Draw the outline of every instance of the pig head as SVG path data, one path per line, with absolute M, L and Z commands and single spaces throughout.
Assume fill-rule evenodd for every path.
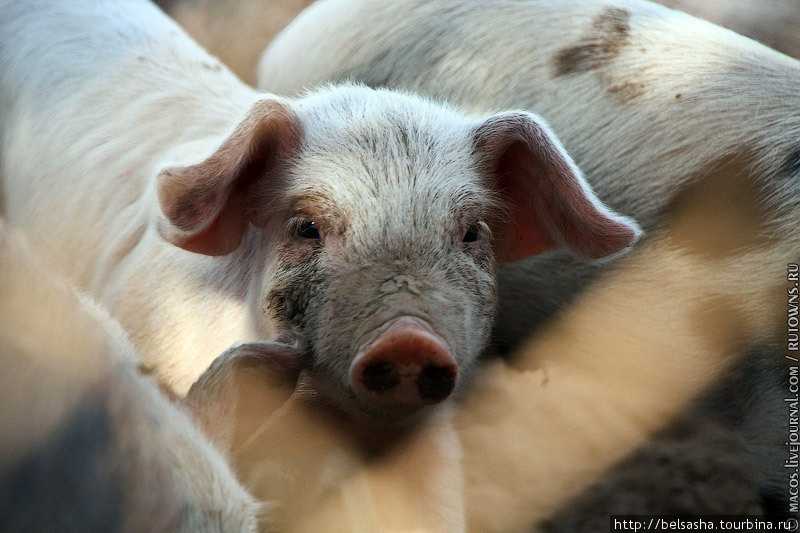
M 517 110 L 476 119 L 411 95 L 356 86 L 323 88 L 297 101 L 270 98 L 259 102 L 219 149 L 197 165 L 167 168 L 159 175 L 159 198 L 164 217 L 160 232 L 167 240 L 187 250 L 210 255 L 226 254 L 243 246 L 255 247 L 256 258 L 248 296 L 257 330 L 297 342 L 307 356 L 295 364 L 306 367 L 309 384 L 323 399 L 350 414 L 384 422 L 402 421 L 451 395 L 488 341 L 496 310 L 497 290 L 495 274 L 497 263 L 514 261 L 555 248 L 566 248 L 576 256 L 596 261 L 626 250 L 640 234 L 635 223 L 608 210 L 596 197 L 558 141 L 537 116 Z

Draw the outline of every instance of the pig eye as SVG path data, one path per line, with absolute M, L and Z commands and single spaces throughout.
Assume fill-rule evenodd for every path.
M 317 239 L 317 240 L 321 238 L 320 232 L 315 222 L 311 220 L 305 220 L 299 224 L 297 231 L 297 235 L 301 238 L 306 239 Z
M 480 235 L 480 226 L 478 222 L 477 222 L 469 226 L 462 239 L 462 243 L 470 243 L 475 242 L 479 239 Z

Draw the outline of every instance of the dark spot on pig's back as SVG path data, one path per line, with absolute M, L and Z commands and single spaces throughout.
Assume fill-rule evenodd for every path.
M 640 96 L 645 93 L 646 87 L 644 83 L 623 82 L 617 85 L 612 86 L 608 88 L 608 93 L 616 94 L 626 99 L 631 99 Z
M 591 28 L 578 43 L 566 48 L 561 49 L 554 57 L 556 75 L 559 76 L 593 70 L 613 60 L 630 41 L 630 12 L 621 8 L 608 8 L 595 18 Z

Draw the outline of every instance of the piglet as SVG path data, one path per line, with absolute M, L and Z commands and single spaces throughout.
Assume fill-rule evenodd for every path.
M 355 86 L 343 86 L 311 94 L 296 105 L 268 100 L 253 112 L 260 120 L 244 122 L 223 146 L 206 160 L 192 166 L 166 169 L 160 174 L 160 201 L 166 217 L 161 234 L 179 247 L 206 254 L 227 253 L 240 242 L 248 222 L 261 230 L 259 238 L 266 253 L 260 287 L 260 319 L 280 336 L 299 339 L 306 354 L 310 384 L 327 401 L 349 413 L 385 422 L 402 420 L 450 397 L 488 341 L 497 303 L 496 265 L 558 248 L 565 248 L 578 257 L 594 260 L 610 257 L 629 247 L 639 234 L 635 223 L 610 211 L 595 197 L 571 159 L 542 120 L 528 112 L 510 111 L 474 119 L 414 96 Z
M 0 169 L 4 217 L 25 232 L 63 277 L 101 302 L 121 324 L 141 351 L 143 363 L 175 397 L 183 397 L 222 351 L 235 344 L 287 340 L 304 357 L 305 383 L 329 404 L 364 420 L 401 421 L 451 396 L 486 343 L 496 311 L 496 266 L 560 247 L 591 261 L 627 250 L 639 233 L 635 224 L 601 205 L 552 133 L 535 115 L 515 110 L 476 117 L 416 96 L 354 85 L 324 86 L 293 100 L 257 91 L 243 84 L 151 3 L 144 0 L 30 0 L 23 3 L 0 0 Z

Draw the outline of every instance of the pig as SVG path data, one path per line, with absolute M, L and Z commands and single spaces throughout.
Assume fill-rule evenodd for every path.
M 410 1 L 323 0 L 310 7 L 282 32 L 264 53 L 260 66 L 259 87 L 288 95 L 307 87 L 335 80 L 359 80 L 369 85 L 411 90 L 480 113 L 515 107 L 538 113 L 548 120 L 599 196 L 613 208 L 633 216 L 647 232 L 657 232 L 680 193 L 693 184 L 706 190 L 708 206 L 721 202 L 722 195 L 744 194 L 768 204 L 762 218 L 749 217 L 750 206 L 737 218 L 744 227 L 754 223 L 777 238 L 796 243 L 789 254 L 775 256 L 768 264 L 752 263 L 752 276 L 782 277 L 785 263 L 796 260 L 800 244 L 800 194 L 797 140 L 800 63 L 755 42 L 688 15 L 640 0 L 570 0 L 557 3 L 533 0 L 517 2 L 456 0 Z M 549 253 L 505 266 L 499 273 L 500 309 L 495 332 L 500 348 L 513 347 L 577 295 L 610 262 L 599 266 L 576 262 L 560 253 Z M 733 230 L 718 242 L 720 254 L 744 244 Z M 746 176 L 739 191 L 726 186 L 729 177 Z M 694 223 L 708 223 L 700 215 Z
M 188 414 L 165 398 L 153 380 L 138 372 L 138 354 L 121 329 L 98 304 L 52 275 L 17 233 L 0 224 L 0 360 L 3 370 L 0 376 L 0 518 L 0 530 L 10 533 L 27 531 L 134 532 L 150 531 L 255 533 L 261 508 L 235 478 L 224 456 L 201 434 Z
M 791 517 L 787 491 L 788 471 L 773 478 L 779 482 L 766 493 L 759 483 L 781 469 L 785 461 L 786 446 L 772 435 L 788 433 L 785 396 L 788 386 L 785 371 L 781 379 L 772 353 L 755 351 L 741 358 L 710 385 L 710 392 L 702 395 L 608 471 L 564 504 L 540 526 L 550 533 L 574 531 L 608 531 L 608 515 L 632 513 L 667 515 L 697 515 L 701 514 L 752 515 L 781 519 Z M 757 415 L 747 417 L 748 424 L 742 428 L 738 410 L 756 411 Z M 758 453 L 754 455 L 752 447 L 759 447 Z M 727 407 L 727 413 L 720 409 L 720 404 Z
M 273 37 L 281 30 L 303 9 L 312 3 L 312 0 L 155 0 L 156 4 L 179 23 L 191 37 L 217 57 L 241 79 L 251 85 L 255 83 L 256 66 L 261 53 Z
M 393 424 L 411 420 L 451 396 L 488 340 L 496 305 L 495 265 L 562 247 L 584 260 L 603 260 L 625 252 L 641 233 L 635 222 L 600 203 L 545 122 L 529 112 L 511 110 L 473 117 L 413 95 L 352 85 L 325 87 L 292 100 L 251 90 L 201 49 L 151 3 L 128 0 L 61 2 L 39 0 L 33 3 L 4 2 L 0 14 L 0 128 L 4 210 L 9 221 L 23 228 L 63 275 L 106 305 L 142 351 L 143 365 L 180 398 L 219 354 L 235 342 L 271 340 L 294 346 L 301 357 L 285 357 L 282 366 L 308 369 L 308 381 L 322 399 L 357 419 Z

